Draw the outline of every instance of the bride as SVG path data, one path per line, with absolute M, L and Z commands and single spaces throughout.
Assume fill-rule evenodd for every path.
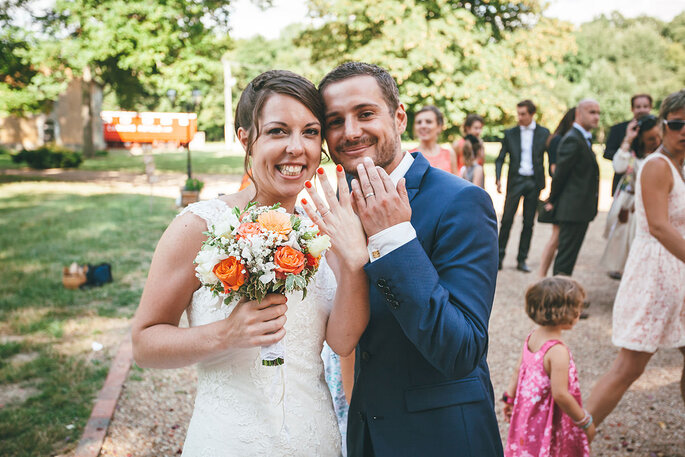
M 134 358 L 141 367 L 176 368 L 197 363 L 198 385 L 194 409 L 183 451 L 183 456 L 340 456 L 340 437 L 320 354 L 324 339 L 337 354 L 346 355 L 352 352 L 369 320 L 367 280 L 362 268 L 368 260 L 365 235 L 350 203 L 349 192 L 342 168 L 337 167 L 339 202 L 322 169 L 317 174 L 329 203 L 325 204 L 309 191 L 320 212 L 316 214 L 303 202 L 314 222 L 331 237 L 332 246 L 311 282 L 305 300 L 300 292 L 284 295 L 271 293 L 261 302 L 242 300 L 225 305 L 221 297 L 215 297 L 196 279 L 193 261 L 206 237 L 203 233 L 221 215 L 236 206 L 242 208 L 254 200 L 261 205 L 281 204 L 290 214 L 294 211 L 298 194 L 314 175 L 321 161 L 324 118 L 323 103 L 314 85 L 303 77 L 287 71 L 268 71 L 255 78 L 242 93 L 236 112 L 236 132 L 246 152 L 246 164 L 251 161 L 251 173 L 254 185 L 240 192 L 189 206 L 170 224 L 158 243 L 140 304 L 132 324 Z M 286 341 L 286 361 L 283 367 L 262 366 L 259 348 L 282 340 Z M 179 320 L 186 310 L 190 328 L 178 328 Z

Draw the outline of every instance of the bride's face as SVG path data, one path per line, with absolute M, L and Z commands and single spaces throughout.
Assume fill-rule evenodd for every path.
M 252 148 L 252 173 L 258 187 L 258 194 L 255 199 L 261 204 L 272 204 L 280 201 L 286 207 L 293 205 L 306 180 L 311 179 L 320 162 L 322 139 L 320 123 L 314 114 L 303 104 L 293 97 L 273 93 L 264 104 L 259 120 L 259 135 Z

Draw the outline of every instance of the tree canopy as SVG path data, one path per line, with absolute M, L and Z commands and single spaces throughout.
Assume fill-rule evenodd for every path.
M 630 95 L 642 92 L 650 93 L 658 103 L 666 94 L 685 87 L 685 12 L 667 23 L 648 17 L 626 19 L 616 12 L 575 28 L 569 23 L 546 17 L 540 0 L 309 0 L 312 25 L 288 26 L 276 41 L 258 37 L 234 41 L 230 37 L 229 2 L 217 0 L 170 0 L 163 2 L 129 2 L 125 0 L 57 0 L 52 7 L 34 16 L 34 28 L 14 24 L 12 11 L 26 7 L 27 0 L 5 0 L 0 3 L 0 112 L 32 112 L 49 109 L 69 78 L 91 72 L 93 80 L 105 89 L 105 109 L 192 110 L 191 94 L 196 88 L 203 94 L 198 123 L 211 139 L 220 139 L 223 133 L 223 72 L 220 58 L 230 59 L 236 81 L 234 103 L 247 83 L 260 72 L 274 68 L 291 69 L 317 83 L 329 69 L 347 60 L 362 60 L 384 66 L 396 79 L 412 123 L 414 113 L 425 104 L 435 104 L 446 117 L 446 140 L 457 136 L 466 114 L 477 113 L 486 117 L 486 135 L 496 135 L 515 122 L 516 102 L 529 97 L 538 105 L 539 121 L 552 129 L 567 109 L 583 97 L 595 97 L 601 102 L 603 128 L 628 117 Z M 177 91 L 174 103 L 165 96 L 169 88 Z M 268 8 L 268 1 L 254 2 Z

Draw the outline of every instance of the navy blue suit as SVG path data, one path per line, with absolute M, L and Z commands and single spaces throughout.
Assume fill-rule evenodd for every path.
M 372 443 L 374 455 L 379 457 L 426 456 L 502 456 L 502 448 L 494 407 L 494 397 L 486 360 L 488 344 L 488 323 L 494 296 L 498 263 L 497 222 L 491 199 L 484 190 L 450 174 L 432 167 L 420 153 L 414 153 L 415 160 L 405 176 L 412 213 L 411 221 L 418 237 L 364 267 L 370 283 L 370 322 L 359 343 L 356 356 L 355 384 L 350 407 L 347 434 L 349 457 L 368 455 L 368 442 Z

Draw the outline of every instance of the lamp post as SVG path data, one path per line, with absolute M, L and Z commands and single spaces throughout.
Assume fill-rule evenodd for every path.
M 166 93 L 167 96 L 171 104 L 172 108 L 173 108 L 176 97 L 177 91 L 174 89 L 168 89 Z
M 225 116 L 224 135 L 226 147 L 231 147 L 234 142 L 234 122 L 232 110 L 232 87 L 236 84 L 236 79 L 232 77 L 231 70 L 231 65 L 232 63 L 225 55 L 221 60 L 224 72 L 224 106 Z
M 193 89 L 191 93 L 191 97 L 193 108 L 193 112 L 197 115 L 197 109 L 201 102 L 202 98 L 202 92 L 198 89 Z M 191 160 L 191 153 L 189 143 L 186 144 L 187 154 L 187 173 L 188 179 L 192 179 Z M 188 121 L 188 129 L 190 129 L 190 118 Z M 197 123 L 197 116 L 196 121 Z

